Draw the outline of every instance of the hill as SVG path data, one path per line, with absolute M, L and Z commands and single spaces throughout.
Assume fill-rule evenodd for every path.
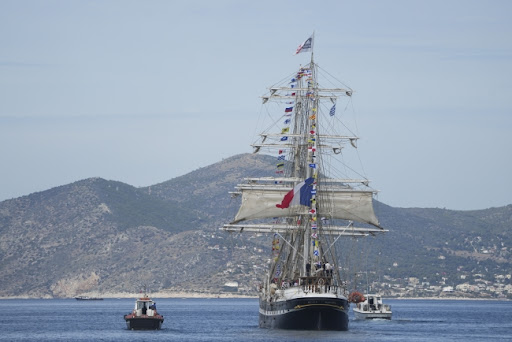
M 37 297 L 69 297 L 84 293 L 135 293 L 145 284 L 154 291 L 169 292 L 183 291 L 200 294 L 216 294 L 224 291 L 226 282 L 239 282 L 238 293 L 253 295 L 271 251 L 265 237 L 229 235 L 218 228 L 234 217 L 239 202 L 230 198 L 229 193 L 243 177 L 268 176 L 276 160 L 272 157 L 244 154 L 235 156 L 162 183 L 142 188 L 99 178 L 92 178 L 14 199 L 0 202 L 0 297 L 18 296 Z M 506 296 L 511 274 L 511 239 L 508 234 L 512 221 L 512 205 L 476 211 L 453 211 L 441 209 L 409 208 L 393 208 L 377 201 L 376 210 L 383 226 L 391 230 L 387 235 L 365 239 L 343 241 L 344 259 L 340 261 L 349 275 L 369 270 L 376 286 L 389 295 L 428 295 L 431 287 L 484 284 L 495 289 L 479 291 L 477 295 Z

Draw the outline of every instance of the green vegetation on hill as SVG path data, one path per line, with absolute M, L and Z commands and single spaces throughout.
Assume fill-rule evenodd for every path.
M 187 207 L 179 202 L 167 200 L 166 201 L 151 195 L 147 191 L 119 182 L 98 179 L 94 182 L 94 186 L 99 198 L 102 202 L 107 203 L 111 213 L 111 220 L 121 229 L 135 228 L 139 226 L 151 226 L 171 232 L 178 232 L 188 230 L 190 226 L 198 225 L 203 219 L 198 212 Z

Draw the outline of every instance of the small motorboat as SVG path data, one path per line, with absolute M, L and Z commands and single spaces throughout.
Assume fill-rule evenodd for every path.
M 391 319 L 392 315 L 391 306 L 383 303 L 381 295 L 368 294 L 363 297 L 363 301 L 356 303 L 356 307 L 353 310 L 356 319 Z
M 127 328 L 131 330 L 157 330 L 161 329 L 162 324 L 165 318 L 157 312 L 156 307 L 156 303 L 150 299 L 146 294 L 144 296 L 136 300 L 134 310 L 129 314 L 123 316 L 126 322 Z
M 77 300 L 103 300 L 103 298 L 97 297 L 82 296 L 78 296 L 74 298 Z

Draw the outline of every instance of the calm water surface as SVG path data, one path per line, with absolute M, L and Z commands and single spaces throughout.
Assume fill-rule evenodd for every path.
M 134 304 L 134 299 L 106 299 L 102 301 L 77 301 L 73 299 L 57 300 L 0 300 L 0 341 L 206 341 L 410 341 L 512 341 L 512 302 L 483 301 L 417 300 L 384 300 L 393 308 L 393 320 L 357 321 L 353 319 L 352 309 L 349 332 L 324 332 L 269 330 L 258 328 L 258 299 L 155 299 L 160 313 L 166 317 L 161 331 L 127 331 L 123 315 L 130 312 Z

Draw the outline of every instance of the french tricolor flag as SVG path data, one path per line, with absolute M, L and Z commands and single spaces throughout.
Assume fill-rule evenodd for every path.
M 299 183 L 291 190 L 285 195 L 281 203 L 282 204 L 276 204 L 276 207 L 283 209 L 287 208 L 291 206 L 300 205 L 310 206 L 311 202 L 312 195 L 311 190 L 311 186 L 314 182 L 314 178 L 312 177 L 300 183 Z

